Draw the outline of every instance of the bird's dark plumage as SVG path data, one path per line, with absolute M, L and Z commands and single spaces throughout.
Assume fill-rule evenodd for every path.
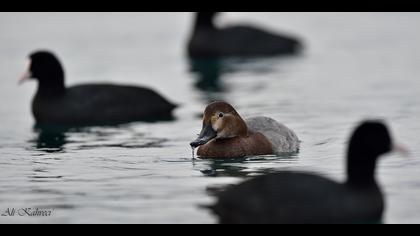
M 193 32 L 188 44 L 188 54 L 190 58 L 197 59 L 209 58 L 232 57 L 248 57 L 271 56 L 286 54 L 292 54 L 297 52 L 301 49 L 302 45 L 299 39 L 289 36 L 272 33 L 256 27 L 243 25 L 220 28 L 214 26 L 213 19 L 218 12 L 198 12 L 196 18 Z
M 33 114 L 38 124 L 54 124 L 74 126 L 105 125 L 119 124 L 136 121 L 148 121 L 167 120 L 172 118 L 172 112 L 175 106 L 160 95 L 152 90 L 147 88 L 106 84 L 90 84 L 82 85 L 66 88 L 64 82 L 64 71 L 58 59 L 50 52 L 41 51 L 30 55 L 31 66 L 30 67 L 30 77 L 38 80 L 38 90 L 33 100 L 32 107 Z
M 313 174 L 292 172 L 283 172 L 257 177 L 235 186 L 229 188 L 218 195 L 218 199 L 215 205 L 210 207 L 219 218 L 221 223 L 335 223 L 375 223 L 381 221 L 384 208 L 384 198 L 374 176 L 377 159 L 381 155 L 391 151 L 392 142 L 387 127 L 379 122 L 370 121 L 364 123 L 358 127 L 351 138 L 348 155 L 348 180 L 344 183 L 338 183 L 327 178 Z

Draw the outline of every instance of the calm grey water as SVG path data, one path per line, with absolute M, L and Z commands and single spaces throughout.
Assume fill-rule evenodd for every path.
M 215 223 L 216 219 L 207 211 L 200 209 L 199 205 L 211 203 L 214 199 L 209 195 L 207 188 L 232 184 L 254 175 L 282 170 L 301 170 L 317 172 L 338 180 L 345 179 L 343 158 L 349 133 L 358 121 L 367 118 L 384 118 L 391 126 L 396 139 L 411 149 L 411 157 L 391 155 L 381 161 L 378 172 L 378 178 L 385 191 L 388 205 L 384 223 L 420 223 L 420 121 L 420 47 L 419 14 L 410 13 L 231 13 L 223 15 L 220 24 L 247 21 L 274 30 L 298 35 L 305 39 L 307 47 L 302 56 L 232 63 L 226 68 L 220 69 L 219 81 L 213 81 L 211 89 L 198 79 L 201 75 L 190 72 L 190 65 L 184 56 L 184 47 L 192 21 L 189 13 L 0 13 L 0 213 L 12 208 L 37 208 L 54 210 L 51 217 L 0 217 L 0 223 Z M 65 65 L 68 85 L 90 82 L 109 82 L 150 86 L 182 106 L 176 113 L 176 121 L 152 124 L 136 123 L 115 127 L 96 127 L 57 134 L 42 133 L 33 128 L 34 122 L 30 112 L 30 103 L 37 85 L 30 82 L 19 87 L 16 81 L 25 68 L 25 58 L 28 53 L 39 48 L 50 49 L 57 53 Z M 242 116 L 266 115 L 283 122 L 295 130 L 303 142 L 301 152 L 295 156 L 257 157 L 239 161 L 220 162 L 198 160 L 192 161 L 189 143 L 199 131 L 201 124 L 199 116 L 207 103 L 214 99 L 224 99 L 235 105 Z

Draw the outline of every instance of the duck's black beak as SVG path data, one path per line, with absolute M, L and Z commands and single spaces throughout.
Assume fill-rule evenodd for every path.
M 191 147 L 195 148 L 205 144 L 216 137 L 217 135 L 216 131 L 214 131 L 211 125 L 212 124 L 208 124 L 204 126 L 198 138 L 194 141 L 190 143 Z

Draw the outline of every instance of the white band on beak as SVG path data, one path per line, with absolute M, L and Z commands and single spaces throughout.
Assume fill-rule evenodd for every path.
M 31 78 L 31 73 L 28 71 L 26 71 L 20 78 L 18 82 L 18 85 L 21 85 L 22 84 L 27 80 Z
M 393 149 L 393 151 L 402 155 L 406 157 L 409 157 L 410 156 L 410 152 L 406 147 L 402 145 L 397 143 L 398 144 L 394 144 Z
M 26 65 L 26 70 L 20 78 L 19 77 L 18 85 L 20 85 L 26 81 L 26 80 L 30 79 L 32 75 L 30 71 L 31 61 L 32 60 L 28 60 L 27 67 Z

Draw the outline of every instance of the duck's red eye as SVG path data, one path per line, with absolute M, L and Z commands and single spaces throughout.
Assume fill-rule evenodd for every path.
M 224 114 L 223 113 L 219 113 L 218 117 L 221 118 L 225 117 L 224 116 Z

